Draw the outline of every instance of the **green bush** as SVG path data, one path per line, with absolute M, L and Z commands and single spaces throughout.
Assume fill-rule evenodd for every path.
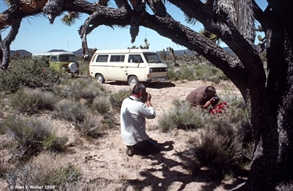
M 73 122 L 76 124 L 84 122 L 84 121 L 86 117 L 87 109 L 84 105 L 79 102 L 74 102 L 64 99 L 66 100 L 62 100 L 57 103 L 55 109 L 52 114 L 52 117 L 55 118 L 64 119 L 68 121 Z
M 8 70 L 0 71 L 0 91 L 3 91 L 7 93 L 13 93 L 20 89 L 24 87 L 37 88 L 41 88 L 45 90 L 49 90 L 55 85 L 61 83 L 61 73 L 55 71 L 55 70 L 48 68 L 48 63 L 44 60 L 39 60 L 23 59 L 11 64 Z
M 15 186 L 21 187 L 25 187 L 29 190 L 66 190 L 67 185 L 76 181 L 77 181 L 81 174 L 80 170 L 72 164 L 68 162 L 65 162 L 63 158 L 59 155 L 51 154 L 44 153 L 39 155 L 32 160 L 28 163 L 21 166 L 18 166 L 8 172 L 6 176 L 6 180 L 10 189 L 14 190 L 18 188 Z M 32 186 L 39 186 L 37 188 Z
M 51 123 L 47 121 L 29 118 L 23 118 L 15 116 L 11 116 L 3 120 L 2 124 L 8 133 L 10 133 L 17 142 L 17 148 L 18 152 L 16 158 L 22 159 L 26 160 L 32 156 L 35 155 L 44 150 L 56 151 L 60 152 L 65 150 L 65 144 L 68 140 L 65 138 L 58 138 L 52 130 Z
M 47 92 L 39 90 L 27 88 L 18 91 L 14 94 L 11 96 L 11 100 L 9 104 L 12 109 L 16 111 L 21 113 L 34 114 L 39 112 L 39 110 L 48 110 L 52 111 L 54 108 L 55 103 L 59 100 L 58 99 L 52 92 Z
M 110 98 L 109 99 L 111 103 L 113 109 L 118 110 L 116 111 L 120 111 L 120 110 L 123 100 L 131 95 L 131 90 L 127 90 L 123 89 L 125 90 L 120 90 L 116 93 L 110 94 Z
M 164 114 L 162 118 L 158 120 L 158 125 L 160 129 L 164 132 L 170 131 L 177 128 L 178 129 L 183 129 L 187 130 L 194 129 L 203 128 L 204 126 L 204 116 L 202 111 L 200 110 L 194 110 L 188 102 L 178 100 L 174 100 L 172 104 L 174 106 L 168 113 Z

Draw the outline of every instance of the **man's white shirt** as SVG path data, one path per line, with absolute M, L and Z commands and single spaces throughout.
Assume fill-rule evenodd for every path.
M 153 119 L 157 116 L 153 107 L 148 107 L 137 98 L 131 96 L 127 98 L 122 102 L 122 103 L 120 115 L 121 133 L 122 139 L 125 145 L 130 146 L 134 145 L 139 142 L 150 139 L 149 138 L 149 137 L 146 133 L 145 128 L 146 130 L 146 118 L 149 119 Z

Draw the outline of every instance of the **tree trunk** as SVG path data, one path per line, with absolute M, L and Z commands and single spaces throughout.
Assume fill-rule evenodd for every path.
M 250 176 L 244 188 L 246 190 L 275 190 L 279 188 L 282 190 L 288 190 L 292 183 L 293 177 L 293 119 L 293 69 L 292 26 L 292 19 L 293 7 L 291 0 L 283 1 L 274 0 L 270 2 L 265 12 L 268 22 L 266 23 L 267 33 L 266 37 L 268 41 L 267 48 L 267 54 L 269 74 L 266 89 L 266 95 L 263 102 L 252 104 L 252 121 L 255 131 L 255 141 L 256 147 L 250 172 Z M 252 100 L 254 98 L 252 94 Z

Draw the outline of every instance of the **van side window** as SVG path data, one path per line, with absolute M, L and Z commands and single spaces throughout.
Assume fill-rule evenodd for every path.
M 111 55 L 110 60 L 110 62 L 124 62 L 125 55 Z
M 139 55 L 129 55 L 128 62 L 129 63 L 142 63 L 143 61 L 141 56 Z
M 98 55 L 97 60 L 96 58 L 96 62 L 107 62 L 108 58 L 108 55 Z
M 58 60 L 57 61 L 57 56 L 51 56 L 51 57 L 50 61 L 53 62 L 57 62 Z

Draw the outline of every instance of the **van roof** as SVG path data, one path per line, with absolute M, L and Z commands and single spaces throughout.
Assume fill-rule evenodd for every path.
M 58 55 L 62 55 L 66 54 L 69 55 L 67 54 L 74 55 L 74 53 L 70 52 L 61 51 L 57 51 L 55 52 L 44 52 L 36 53 L 32 53 L 32 56 L 43 56 Z
M 111 54 L 116 53 L 135 53 L 150 52 L 157 52 L 152 50 L 146 49 L 114 49 L 112 50 L 98 50 L 94 53 L 105 53 L 109 54 L 113 53 Z

